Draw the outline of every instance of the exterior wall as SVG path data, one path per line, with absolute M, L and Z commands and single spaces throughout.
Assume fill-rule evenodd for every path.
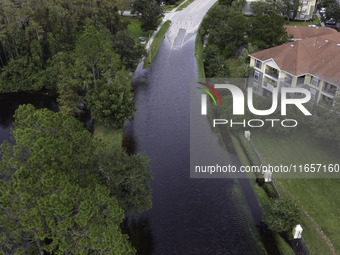
M 263 73 L 264 67 L 263 62 L 261 68 L 257 68 L 255 65 L 255 59 L 252 57 L 251 56 L 250 62 L 250 66 L 254 68 L 254 70 L 250 75 L 248 81 L 248 86 L 253 88 L 253 92 L 259 95 L 263 96 L 263 90 L 262 86 L 263 80 Z M 255 72 L 256 73 L 258 74 L 258 78 L 256 80 L 255 76 Z
M 298 12 L 300 13 L 297 15 L 297 19 L 306 20 L 312 19 L 316 4 L 316 0 L 301 0 L 301 7 L 300 5 Z

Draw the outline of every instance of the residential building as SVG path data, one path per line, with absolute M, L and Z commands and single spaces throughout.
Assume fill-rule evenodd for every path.
M 327 34 L 290 42 L 283 45 L 250 54 L 250 64 L 254 69 L 249 86 L 252 86 L 254 92 L 262 96 L 271 96 L 273 88 L 286 87 L 299 87 L 308 89 L 311 93 L 312 97 L 312 102 L 320 103 L 328 106 L 332 106 L 335 97 L 340 90 L 340 33 L 331 33 Z
M 316 0 L 301 0 L 301 5 L 300 5 L 296 19 L 307 20 L 308 20 L 313 18 L 313 14 L 316 7 Z

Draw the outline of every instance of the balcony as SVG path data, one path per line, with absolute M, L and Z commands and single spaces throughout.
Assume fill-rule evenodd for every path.
M 327 96 L 334 97 L 336 93 L 337 89 L 337 87 L 336 86 L 326 82 L 325 83 L 322 89 L 322 93 L 326 94 Z
M 332 89 L 322 89 L 322 91 L 323 93 L 328 95 L 329 96 L 334 97 L 336 92 L 336 90 Z
M 270 91 L 274 90 L 272 89 L 276 87 L 277 87 L 278 83 L 275 81 L 267 77 L 266 76 L 263 83 L 263 87 Z
M 266 69 L 265 72 L 266 74 L 276 79 L 278 79 L 279 75 L 277 71 L 276 72 L 272 70 L 277 70 L 272 68 L 270 69 Z

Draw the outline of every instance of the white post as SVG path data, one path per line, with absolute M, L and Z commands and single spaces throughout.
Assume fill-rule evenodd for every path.
M 301 239 L 302 237 L 302 233 L 303 229 L 299 223 L 293 230 L 293 238 L 296 239 Z
M 248 141 L 250 141 L 250 136 L 251 134 L 249 130 L 246 130 L 244 133 L 244 134 Z
M 264 179 L 266 183 L 272 182 L 271 181 L 272 172 L 270 170 L 266 170 L 265 172 L 264 170 Z

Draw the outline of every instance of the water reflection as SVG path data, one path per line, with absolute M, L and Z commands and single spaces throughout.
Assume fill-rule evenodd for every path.
M 59 111 L 59 107 L 56 102 L 56 98 L 51 96 L 41 95 L 22 93 L 10 93 L 8 94 L 0 94 L 0 144 L 5 140 L 12 142 L 14 142 L 10 140 L 10 130 L 13 125 L 14 115 L 15 111 L 20 105 L 25 104 L 30 104 L 34 105 L 37 109 L 43 108 L 47 108 L 54 111 Z

